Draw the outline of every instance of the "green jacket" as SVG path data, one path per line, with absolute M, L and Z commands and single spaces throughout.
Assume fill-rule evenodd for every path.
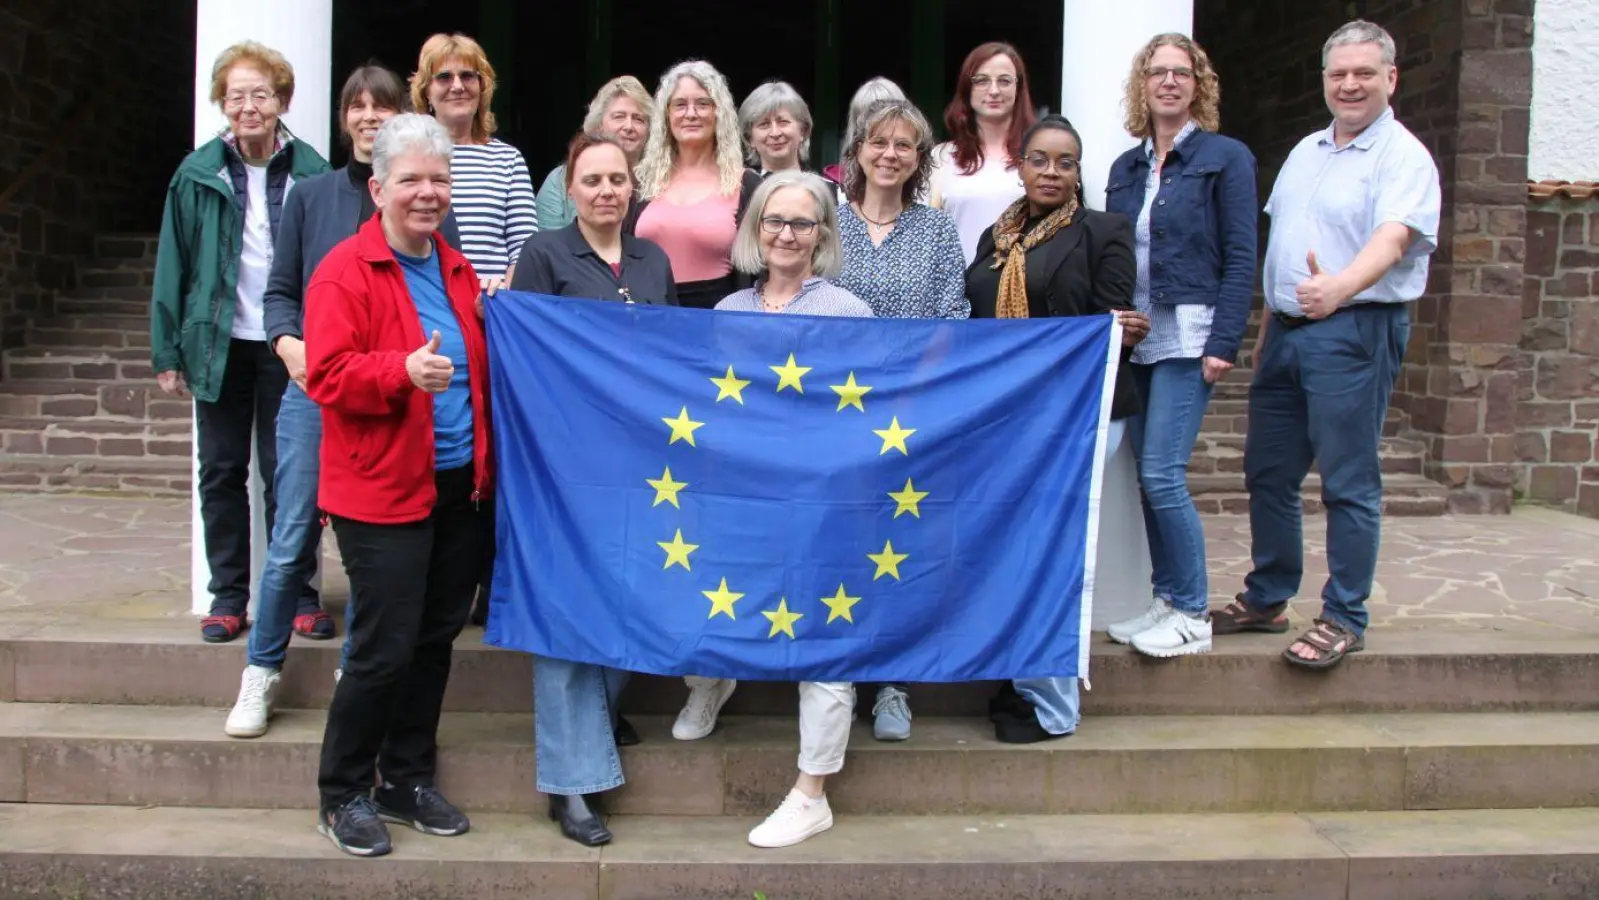
M 243 246 L 242 202 L 236 195 L 230 171 L 230 159 L 238 160 L 235 150 L 219 136 L 187 155 L 173 176 L 166 195 L 159 239 L 151 307 L 151 356 L 154 372 L 175 371 L 183 373 L 189 389 L 199 401 L 213 402 L 218 398 L 225 371 L 236 303 L 239 264 Z M 271 173 L 286 165 L 288 178 L 275 200 L 280 203 L 294 182 L 329 170 L 328 163 L 310 146 L 284 133 L 282 144 L 268 167 Z

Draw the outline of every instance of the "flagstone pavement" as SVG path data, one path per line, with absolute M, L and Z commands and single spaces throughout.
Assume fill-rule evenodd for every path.
M 1369 604 L 1373 629 L 1489 630 L 1556 637 L 1599 634 L 1599 521 L 1533 508 L 1518 508 L 1513 515 L 1493 517 L 1392 518 L 1385 521 L 1376 587 Z M 189 618 L 190 507 L 187 500 L 102 496 L 0 494 L 0 635 L 21 636 L 45 626 L 95 619 L 101 627 L 118 621 Z M 1205 517 L 1212 601 L 1221 604 L 1238 591 L 1249 566 L 1248 518 L 1241 516 Z M 1306 622 L 1319 610 L 1318 593 L 1327 572 L 1323 555 L 1325 518 L 1306 519 L 1307 575 L 1294 613 Z M 336 562 L 326 567 L 325 596 L 340 604 L 348 595 L 348 586 Z

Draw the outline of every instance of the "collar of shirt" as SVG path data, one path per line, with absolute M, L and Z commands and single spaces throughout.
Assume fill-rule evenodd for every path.
M 568 250 L 576 257 L 588 255 L 599 258 L 598 254 L 583 235 L 577 222 L 562 229 L 564 242 Z M 642 258 L 642 253 L 634 237 L 624 234 L 621 238 L 623 256 L 635 258 Z
M 1336 122 L 1330 123 L 1320 136 L 1318 144 L 1322 146 L 1330 146 L 1334 148 L 1333 152 L 1339 152 L 1351 147 L 1363 150 L 1369 150 L 1381 135 L 1383 128 L 1395 118 L 1391 105 L 1359 134 L 1344 147 L 1340 148 L 1336 146 L 1335 135 Z
M 790 304 L 797 301 L 813 290 L 827 283 L 826 279 L 816 276 L 812 276 L 803 280 L 799 289 L 791 300 Z M 766 275 L 762 275 L 757 281 L 755 288 L 758 297 L 761 293 L 767 281 Z
M 1197 121 L 1190 119 L 1178 133 L 1173 142 L 1173 151 L 1179 150 L 1182 143 L 1192 134 L 1199 129 Z M 1144 138 L 1144 150 L 1146 158 L 1152 160 L 1155 154 L 1155 145 L 1153 136 Z

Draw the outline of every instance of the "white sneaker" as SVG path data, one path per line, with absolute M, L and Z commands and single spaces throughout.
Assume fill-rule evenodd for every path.
M 1148 609 L 1136 617 L 1112 624 L 1107 629 L 1107 634 L 1112 641 L 1119 644 L 1127 644 L 1133 636 L 1154 626 L 1173 607 L 1165 597 L 1156 596 Z
M 776 848 L 794 846 L 833 827 L 833 816 L 825 795 L 813 800 L 796 788 L 791 790 L 777 809 L 749 833 L 748 842 L 753 846 L 763 848 Z
M 1161 619 L 1148 629 L 1133 636 L 1129 642 L 1135 650 L 1150 656 L 1165 658 L 1210 652 L 1212 648 L 1212 624 L 1208 617 L 1199 618 L 1171 608 Z
M 674 724 L 672 731 L 673 738 L 684 741 L 699 740 L 711 734 L 714 730 L 719 712 L 731 696 L 737 685 L 737 679 L 726 679 L 699 678 L 692 682 L 690 695 Z
M 228 736 L 239 738 L 253 738 L 262 736 L 267 733 L 275 695 L 280 679 L 280 672 L 264 667 L 250 665 L 244 670 L 239 696 L 227 719 L 224 730 Z

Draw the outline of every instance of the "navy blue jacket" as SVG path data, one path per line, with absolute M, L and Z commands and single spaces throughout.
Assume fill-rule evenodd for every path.
M 1234 362 L 1246 327 L 1257 276 L 1258 209 L 1255 159 L 1247 147 L 1237 140 L 1197 129 L 1167 156 L 1150 219 L 1149 293 L 1153 303 L 1211 305 L 1217 307 L 1203 354 Z M 1141 142 L 1115 160 L 1107 180 L 1106 210 L 1122 214 L 1136 224 L 1144 203 L 1150 163 Z
M 303 302 L 305 291 L 317 267 L 332 248 L 355 234 L 361 224 L 362 196 L 344 166 L 334 171 L 296 182 L 283 205 L 280 224 L 274 224 L 274 256 L 263 300 L 265 329 L 269 346 L 279 337 L 288 336 L 303 340 Z M 446 241 L 453 247 L 461 246 L 458 227 L 452 211 L 440 226 Z

